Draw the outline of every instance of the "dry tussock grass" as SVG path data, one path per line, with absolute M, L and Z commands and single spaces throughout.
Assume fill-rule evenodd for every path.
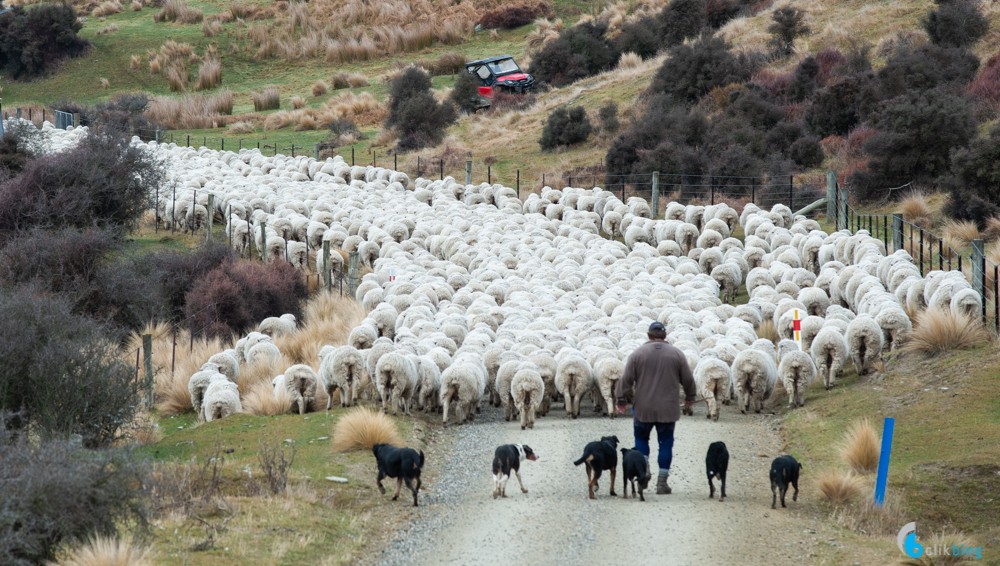
M 231 116 L 233 108 L 233 95 L 231 91 L 223 90 L 214 94 L 208 95 L 186 95 L 180 98 L 168 97 L 155 97 L 151 102 L 145 113 L 151 120 L 169 129 L 201 129 L 214 128 L 236 121 L 235 117 Z M 247 116 L 240 116 L 240 120 L 246 120 Z
M 60 557 L 54 564 L 58 566 L 152 566 L 154 562 L 152 553 L 150 548 L 141 544 L 131 537 L 124 538 L 108 537 L 101 535 L 96 535 L 84 543 L 68 551 L 65 556 Z
M 914 321 L 914 328 L 906 345 L 902 348 L 904 352 L 919 353 L 929 356 L 933 356 L 957 350 L 970 349 L 989 343 L 990 335 L 978 318 L 972 319 L 960 314 L 956 315 L 949 309 L 930 308 L 918 314 Z
M 990 217 L 986 222 L 986 224 L 982 234 L 982 237 L 987 240 L 997 240 L 1000 236 L 1000 217 Z
M 329 87 L 325 81 L 319 80 L 314 83 L 312 87 L 312 96 L 317 97 L 327 94 Z
M 222 33 L 223 29 L 220 19 L 214 18 L 204 20 L 202 24 L 202 32 L 205 37 L 213 37 Z
M 883 536 L 896 535 L 901 525 L 907 523 L 908 508 L 902 492 L 887 488 L 884 505 L 880 507 L 875 506 L 872 498 L 864 497 L 852 503 L 839 507 L 834 514 L 834 518 L 840 525 L 850 530 L 869 536 Z
M 91 17 L 100 18 L 125 11 L 123 5 L 117 0 L 110 0 L 101 3 L 91 11 Z
M 302 109 L 306 103 L 305 99 L 301 96 L 295 95 L 290 98 L 290 102 L 294 110 L 295 109 Z
M 915 192 L 900 201 L 899 208 L 904 220 L 911 223 L 922 225 L 918 222 L 931 218 L 931 209 L 926 197 L 922 192 Z
M 942 228 L 944 240 L 955 250 L 960 251 L 966 249 L 972 241 L 980 237 L 980 233 L 978 227 L 975 222 L 969 221 L 962 221 L 948 220 Z
M 620 70 L 627 70 L 634 69 L 640 66 L 642 62 L 641 56 L 633 52 L 626 52 L 620 58 L 617 67 Z
M 105 35 L 113 33 L 119 31 L 119 27 L 115 24 L 111 24 L 101 28 L 97 31 L 97 35 Z
M 147 445 L 161 441 L 164 435 L 156 420 L 147 411 L 143 410 L 136 414 L 131 423 L 125 428 L 124 441 L 128 444 Z
M 230 125 L 230 126 L 227 132 L 232 135 L 238 135 L 251 134 L 256 131 L 256 126 L 253 121 L 245 120 L 241 120 Z
M 131 10 L 136 12 L 141 11 L 142 7 L 143 7 L 143 3 L 138 0 L 133 0 L 130 5 Z
M 388 110 L 383 104 L 379 103 L 371 93 L 365 92 L 358 94 L 348 92 L 328 100 L 319 108 L 305 108 L 297 110 L 276 112 L 268 116 L 264 122 L 264 130 L 273 130 L 294 127 L 298 130 L 327 128 L 331 124 L 338 120 L 347 119 L 360 126 L 381 124 L 385 119 Z
M 257 112 L 276 109 L 280 108 L 280 97 L 279 92 L 276 86 L 270 86 L 260 91 L 251 92 L 251 98 L 253 102 L 254 108 Z
M 370 450 L 376 444 L 384 443 L 402 447 L 402 439 L 392 418 L 380 412 L 367 407 L 358 407 L 353 409 L 336 423 L 333 433 L 333 448 L 339 452 L 346 452 L 354 450 Z
M 865 482 L 861 477 L 850 471 L 843 472 L 831 470 L 827 470 L 820 474 L 817 483 L 820 492 L 824 498 L 836 507 L 840 507 L 857 499 L 865 487 Z
M 205 90 L 218 87 L 222 81 L 222 65 L 219 60 L 213 58 L 205 61 L 199 66 L 197 78 L 194 88 L 196 90 Z
M 203 14 L 200 10 L 189 7 L 185 0 L 165 0 L 160 11 L 152 17 L 155 22 L 173 22 L 185 24 L 192 24 L 201 22 L 203 18 Z
M 250 365 L 242 364 L 239 377 L 237 381 L 241 393 L 246 393 L 253 389 L 257 384 L 263 383 L 270 387 L 275 376 L 283 374 L 286 369 L 295 363 L 282 351 L 282 355 L 275 359 L 267 359 Z
M 528 53 L 536 53 L 542 49 L 548 43 L 558 38 L 560 33 L 564 27 L 563 21 L 559 19 L 553 21 L 543 18 L 535 21 L 535 27 L 525 38 Z
M 762 338 L 767 339 L 774 343 L 778 342 L 780 338 L 776 326 L 772 320 L 765 320 L 758 326 L 756 330 L 758 338 Z
M 130 59 L 130 63 L 129 67 L 131 71 L 136 71 L 141 68 L 142 60 L 139 55 L 131 55 Z
M 369 86 L 369 82 L 366 76 L 357 72 L 345 73 L 347 72 L 338 72 L 331 77 L 331 83 L 335 90 L 347 88 L 355 88 Z
M 963 548 L 984 547 L 979 543 L 962 532 L 941 532 L 926 536 L 920 533 L 920 543 L 926 548 L 950 548 L 954 545 Z M 901 566 L 952 566 L 974 562 L 975 556 L 947 555 L 941 555 L 929 556 L 925 553 L 922 557 L 917 559 L 909 558 L 900 560 L 897 564 Z
M 259 381 L 250 385 L 242 401 L 243 412 L 258 416 L 275 416 L 287 413 L 291 410 L 292 404 L 290 397 L 285 389 L 280 389 L 275 394 L 272 384 L 266 381 Z
M 323 345 L 340 345 L 345 344 L 351 329 L 360 324 L 366 314 L 364 308 L 351 298 L 332 292 L 325 292 L 317 295 L 308 302 L 304 309 L 304 323 L 293 333 L 277 338 L 276 343 L 281 351 L 296 363 L 302 363 L 318 366 L 319 361 L 318 354 Z
M 854 422 L 845 434 L 840 450 L 841 458 L 857 473 L 863 475 L 873 473 L 877 470 L 880 449 L 879 438 L 869 419 L 865 418 Z

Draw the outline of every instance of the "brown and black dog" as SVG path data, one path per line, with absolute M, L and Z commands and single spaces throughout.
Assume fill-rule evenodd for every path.
M 424 463 L 424 455 L 422 451 L 417 451 L 410 448 L 399 448 L 384 444 L 375 444 L 372 450 L 377 462 L 378 473 L 376 483 L 380 493 L 385 494 L 385 489 L 382 484 L 382 480 L 387 477 L 396 479 L 396 489 L 392 499 L 397 500 L 403 482 L 413 494 L 413 506 L 418 506 L 418 493 L 422 483 L 420 478 L 422 467 Z
M 619 440 L 616 436 L 607 436 L 598 441 L 594 441 L 587 444 L 582 457 L 573 463 L 577 466 L 585 462 L 588 479 L 588 495 L 590 499 L 596 499 L 596 493 L 599 489 L 598 480 L 604 470 L 610 470 L 611 481 L 610 486 L 610 496 L 616 496 L 615 489 L 616 477 L 618 460 L 617 447 Z

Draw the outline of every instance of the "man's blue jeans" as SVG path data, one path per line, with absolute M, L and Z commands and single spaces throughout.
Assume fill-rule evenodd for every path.
M 645 423 L 634 419 L 634 426 L 635 448 L 648 457 L 650 453 L 650 447 L 649 443 L 651 432 L 655 426 L 657 435 L 658 445 L 657 463 L 661 473 L 669 471 L 672 460 L 672 450 L 674 442 L 674 435 L 675 423 Z

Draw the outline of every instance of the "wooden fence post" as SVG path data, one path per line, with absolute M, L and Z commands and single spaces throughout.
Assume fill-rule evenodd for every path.
M 655 170 L 652 174 L 651 183 L 651 197 L 652 211 L 653 213 L 652 218 L 659 218 L 659 172 Z
M 837 190 L 838 186 L 836 173 L 833 171 L 827 171 L 826 176 L 826 196 L 827 200 L 826 215 L 828 220 L 834 217 L 837 210 L 836 206 L 837 202 Z
M 348 262 L 348 292 L 351 297 L 354 297 L 358 286 L 359 270 L 359 255 L 356 249 L 355 251 L 350 252 Z
M 840 210 L 837 215 L 837 230 L 845 229 L 849 229 L 848 209 L 849 193 L 848 189 L 846 187 L 839 190 L 839 196 L 838 203 Z
M 267 254 L 266 222 L 262 221 L 260 227 L 262 247 L 260 251 L 261 258 L 264 263 L 267 263 L 266 252 Z
M 143 343 L 144 363 L 146 402 L 147 408 L 152 408 L 154 399 L 153 390 L 154 381 L 152 359 L 153 354 L 152 347 L 152 336 L 149 334 L 143 334 L 142 339 Z
M 331 288 L 330 269 L 330 240 L 322 240 L 322 248 L 321 255 L 324 267 L 323 271 L 324 285 L 327 291 L 329 292 Z
M 983 307 L 983 320 L 985 323 L 985 311 L 987 303 L 986 289 L 985 262 L 985 251 L 984 240 L 980 239 L 976 239 L 971 242 L 972 248 L 972 263 L 971 267 L 972 271 L 972 286 L 980 296 Z
M 902 213 L 893 213 L 892 233 L 893 251 L 903 249 L 904 236 L 903 227 L 904 229 Z
M 214 218 L 215 195 L 209 192 L 208 199 L 208 207 L 207 230 L 206 241 L 211 241 L 212 239 L 213 224 Z

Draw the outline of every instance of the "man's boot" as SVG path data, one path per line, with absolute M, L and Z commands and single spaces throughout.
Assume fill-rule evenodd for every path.
M 668 484 L 668 474 L 659 473 L 656 486 L 656 494 L 661 495 L 666 494 L 668 495 L 672 493 L 672 491 Z

